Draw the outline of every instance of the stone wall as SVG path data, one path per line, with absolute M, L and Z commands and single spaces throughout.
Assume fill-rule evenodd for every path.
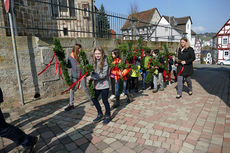
M 38 2 L 33 0 L 15 0 L 15 15 L 15 19 L 17 30 L 17 34 L 20 36 L 27 36 L 50 37 L 92 37 L 92 22 L 90 14 L 87 11 L 88 15 L 86 16 L 82 14 L 84 14 L 83 7 L 86 3 L 89 10 L 91 5 L 91 0 L 79 0 L 75 1 L 74 7 L 74 13 L 70 17 L 70 7 L 66 8 L 66 11 L 60 11 L 60 7 L 55 5 L 51 5 L 50 0 L 42 0 Z M 5 12 L 3 4 L 3 0 L 0 0 L 0 35 L 10 36 L 10 29 L 8 28 L 4 29 L 4 26 L 9 27 L 8 15 Z M 53 9 L 59 7 L 57 14 L 58 15 L 54 15 Z
M 6 33 L 6 29 L 4 28 L 6 23 L 5 22 L 6 20 L 5 19 L 6 15 L 4 9 L 5 9 L 3 4 L 3 0 L 0 0 L 0 28 L 1 26 L 0 31 L 0 35 L 4 35 L 5 37 Z
M 51 59 L 53 54 L 52 51 L 52 39 L 46 38 L 41 38 L 29 36 L 20 36 L 16 38 L 16 39 L 21 75 L 23 91 L 24 91 L 25 101 L 33 99 L 35 93 L 40 93 L 41 97 L 54 96 L 61 93 L 63 90 L 68 88 L 63 80 L 60 79 L 60 76 L 54 76 L 55 70 L 55 60 L 48 70 L 42 74 L 38 78 L 37 74 L 44 69 Z M 5 37 L 0 36 L 0 85 L 3 90 L 5 97 L 10 101 L 15 100 L 20 101 L 15 63 L 13 51 L 12 46 L 11 37 Z M 83 48 L 87 53 L 89 57 L 92 55 L 92 51 L 95 46 L 102 46 L 107 53 L 113 49 L 118 45 L 126 41 L 111 39 L 104 39 L 82 38 L 75 39 L 73 38 L 60 38 L 61 43 L 63 47 L 66 51 L 66 57 L 71 52 L 72 46 L 76 43 L 82 44 Z M 162 42 L 143 42 L 152 49 L 156 49 L 157 48 L 162 49 Z M 170 43 L 169 45 L 174 51 L 178 45 L 177 43 Z M 133 43 L 136 44 L 136 42 Z

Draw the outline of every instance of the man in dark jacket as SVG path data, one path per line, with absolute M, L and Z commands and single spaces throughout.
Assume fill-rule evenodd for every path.
M 18 128 L 14 126 L 7 123 L 6 122 L 0 107 L 0 137 L 4 137 L 9 139 L 13 141 L 18 145 L 22 145 L 24 148 L 24 153 L 30 153 L 34 152 L 34 148 L 36 143 L 37 143 L 37 137 L 31 136 L 26 134 Z M 3 93 L 0 87 L 0 102 L 1 104 L 4 100 L 3 97 Z

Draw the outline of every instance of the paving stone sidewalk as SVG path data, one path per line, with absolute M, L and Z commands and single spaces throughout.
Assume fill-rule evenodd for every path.
M 224 72 L 207 70 L 196 70 L 193 76 L 193 95 L 189 96 L 186 92 L 183 92 L 183 97 L 178 100 L 175 98 L 176 94 L 175 83 L 168 87 L 163 91 L 153 94 L 151 90 L 140 91 L 139 93 L 134 95 L 135 99 L 132 103 L 126 105 L 124 97 L 122 101 L 122 106 L 112 111 L 113 120 L 107 125 L 103 125 L 102 123 L 94 124 L 92 122 L 96 115 L 96 109 L 86 100 L 86 96 L 81 92 L 76 93 L 76 108 L 69 112 L 62 111 L 68 102 L 68 95 L 53 97 L 32 102 L 21 108 L 20 107 L 2 108 L 8 122 L 13 124 L 19 127 L 27 133 L 39 136 L 39 141 L 36 147 L 36 152 L 58 152 L 63 153 L 67 152 L 76 153 L 150 153 L 166 153 L 170 152 L 174 153 L 179 152 L 188 153 L 192 152 L 199 153 L 207 152 L 212 153 L 230 153 L 230 110 L 227 104 L 230 99 L 229 94 L 229 89 L 230 85 L 229 78 L 229 73 L 225 71 Z M 12 141 L 0 137 L 0 152 L 20 152 L 21 147 L 16 147 Z

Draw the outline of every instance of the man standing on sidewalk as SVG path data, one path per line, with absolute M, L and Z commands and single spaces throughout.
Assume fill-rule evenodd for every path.
M 35 144 L 37 143 L 38 138 L 36 137 L 25 134 L 23 131 L 16 127 L 7 123 L 6 122 L 0 107 L 0 137 L 4 137 L 9 139 L 13 141 L 18 145 L 22 145 L 24 149 L 24 153 L 33 153 L 34 151 Z M 1 88 L 0 89 L 0 102 L 1 104 L 4 100 L 3 99 L 3 94 Z

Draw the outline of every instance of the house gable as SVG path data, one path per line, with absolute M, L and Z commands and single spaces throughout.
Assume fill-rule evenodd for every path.
M 173 25 L 170 25 L 169 21 L 167 17 L 168 16 L 162 16 L 158 24 L 158 25 L 153 33 L 151 38 L 153 38 L 150 40 L 155 41 L 165 41 L 178 42 L 180 40 L 181 36 L 181 34 L 175 29 L 176 28 L 171 26 Z M 171 38 L 169 37 L 170 35 L 171 37 Z
M 230 50 L 230 18 L 218 32 L 216 35 L 217 39 L 217 44 L 216 46 L 217 50 Z
M 159 24 L 160 25 L 168 25 L 169 27 L 169 23 L 168 20 L 164 17 L 166 16 L 162 16 L 160 21 Z
M 156 8 L 155 11 L 152 16 L 152 20 L 151 18 L 150 23 L 155 25 L 158 24 L 159 20 L 160 22 L 161 16 L 162 15 L 160 15 L 158 10 Z
M 230 19 L 229 19 L 218 32 L 216 35 L 217 36 L 229 34 L 230 36 Z M 227 29 L 227 30 L 226 31 L 226 29 Z
M 124 31 L 125 30 L 131 29 L 132 27 L 131 19 L 140 21 L 142 22 L 138 22 L 135 24 L 135 28 L 139 28 L 148 27 L 150 22 L 152 24 L 156 24 L 158 23 L 160 19 L 160 15 L 157 9 L 158 8 L 154 8 L 152 9 L 141 12 L 137 12 L 139 13 L 129 15 L 128 18 L 125 23 L 121 29 L 122 30 Z

